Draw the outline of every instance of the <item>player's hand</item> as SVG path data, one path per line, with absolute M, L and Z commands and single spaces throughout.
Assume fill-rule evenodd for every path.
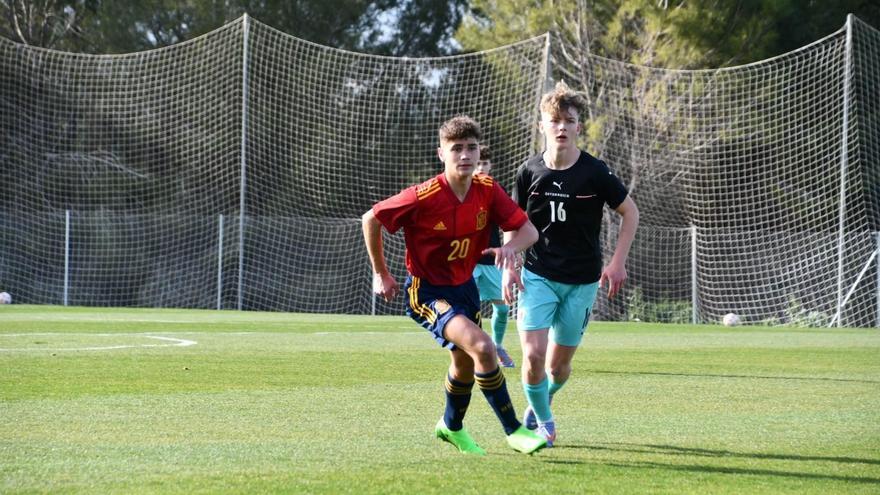
M 599 283 L 600 288 L 605 288 L 607 285 L 609 299 L 613 299 L 622 287 L 627 277 L 627 273 L 624 266 L 611 263 L 602 272 Z
M 488 248 L 482 251 L 481 255 L 488 255 L 490 254 L 495 256 L 495 266 L 500 270 L 504 270 L 508 268 L 515 268 L 517 256 L 515 251 L 508 247 L 502 246 L 500 247 Z
M 506 304 L 511 305 L 516 301 L 516 293 L 514 289 L 518 289 L 521 291 L 525 291 L 519 274 L 517 270 L 511 268 L 503 271 L 502 278 L 502 286 L 503 298 Z
M 386 302 L 389 302 L 395 298 L 399 291 L 399 285 L 395 278 L 391 274 L 387 272 L 383 274 L 373 273 L 373 292 L 378 295 L 382 296 Z

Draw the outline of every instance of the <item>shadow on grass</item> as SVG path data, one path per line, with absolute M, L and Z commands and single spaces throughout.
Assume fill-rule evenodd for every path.
M 819 381 L 842 382 L 880 384 L 880 381 L 874 380 L 849 379 L 816 377 L 798 377 L 776 376 L 748 375 L 712 374 L 684 373 L 662 372 L 619 371 L 603 370 L 584 370 L 589 373 L 602 374 L 642 375 L 671 376 L 694 377 L 724 378 L 745 379 L 785 380 L 804 381 Z
M 742 458 L 797 461 L 811 461 L 867 464 L 872 465 L 880 465 L 880 459 L 865 459 L 850 457 L 818 456 L 805 456 L 789 454 L 747 453 L 736 452 L 725 450 L 716 450 L 656 444 L 609 443 L 580 446 L 571 446 L 575 448 L 581 448 L 595 450 L 604 450 L 640 453 L 675 455 L 685 455 L 724 458 Z
M 762 469 L 753 469 L 699 465 L 683 465 L 667 464 L 656 462 L 636 461 L 624 462 L 594 462 L 593 464 L 625 468 L 662 469 L 674 471 L 701 473 L 709 473 L 741 475 L 766 476 L 784 477 L 802 479 L 836 481 L 860 483 L 875 485 L 880 485 L 880 478 L 854 476 L 828 475 L 823 474 L 781 471 Z M 557 463 L 553 460 L 545 461 L 550 464 Z M 590 464 L 590 462 L 583 463 Z
M 682 456 L 694 456 L 720 458 L 742 458 L 789 461 L 834 462 L 849 464 L 857 464 L 880 465 L 880 460 L 848 457 L 814 456 L 805 456 L 786 454 L 743 453 L 724 450 L 717 450 L 681 447 L 668 445 L 621 443 L 606 443 L 602 444 L 578 445 L 559 445 L 553 449 L 583 449 L 587 450 Z M 632 468 L 664 469 L 676 471 L 711 473 L 757 475 L 788 477 L 795 478 L 840 481 L 874 484 L 880 484 L 880 478 L 860 476 L 849 476 L 760 469 L 692 464 L 671 464 L 647 461 L 610 461 L 584 461 L 584 463 L 594 463 L 617 467 Z M 553 459 L 547 459 L 547 463 L 569 463 Z

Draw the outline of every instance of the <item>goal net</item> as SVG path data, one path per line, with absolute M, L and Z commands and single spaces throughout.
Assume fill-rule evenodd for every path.
M 541 37 L 486 52 L 439 58 L 388 58 L 342 51 L 299 40 L 246 17 L 204 36 L 176 46 L 134 54 L 96 56 L 56 52 L 0 41 L 0 287 L 21 303 L 238 309 L 311 312 L 401 314 L 403 299 L 387 304 L 370 294 L 370 269 L 362 240 L 360 216 L 373 203 L 442 170 L 435 152 L 439 124 L 455 114 L 468 114 L 480 121 L 494 154 L 496 179 L 509 186 L 516 168 L 536 149 L 537 102 L 548 81 L 548 37 Z M 844 29 L 795 52 L 745 66 L 703 71 L 673 71 L 635 66 L 586 54 L 584 89 L 590 100 L 588 146 L 623 177 L 641 210 L 641 225 L 628 262 L 629 281 L 614 302 L 599 296 L 593 316 L 600 319 L 717 323 L 725 312 L 736 312 L 746 324 L 880 326 L 878 249 L 880 233 L 880 33 L 852 17 Z M 402 234 L 385 236 L 387 257 L 398 280 L 404 278 Z M 604 230 L 607 259 L 617 236 L 617 216 L 609 212 Z
M 726 312 L 737 313 L 743 322 L 813 326 L 880 326 L 876 251 L 880 245 L 880 48 L 880 33 L 852 17 L 847 27 L 802 49 L 763 62 L 716 70 L 680 71 L 646 68 L 589 55 L 589 76 L 585 83 L 591 106 L 589 145 L 624 178 L 641 211 L 641 225 L 630 256 L 629 279 L 622 297 L 611 303 L 600 296 L 596 311 L 605 318 L 718 323 Z M 616 215 L 606 215 L 606 257 L 610 257 L 616 238 Z
M 179 45 L 141 53 L 107 56 L 80 55 L 27 47 L 0 39 L 0 158 L 0 286 L 20 303 L 207 308 L 346 313 L 402 313 L 401 298 L 389 305 L 372 297 L 370 268 L 363 244 L 360 217 L 373 203 L 443 170 L 436 153 L 439 124 L 458 113 L 478 119 L 497 162 L 495 174 L 502 183 L 510 183 L 516 166 L 534 150 L 536 102 L 544 86 L 547 64 L 547 36 L 489 51 L 450 57 L 413 59 L 371 56 L 322 47 L 287 35 L 246 17 L 204 36 Z M 386 236 L 388 262 L 401 283 L 404 276 L 402 234 Z

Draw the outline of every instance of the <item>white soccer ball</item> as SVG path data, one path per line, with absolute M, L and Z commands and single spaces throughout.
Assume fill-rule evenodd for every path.
M 738 315 L 734 313 L 728 313 L 724 315 L 722 321 L 723 325 L 729 327 L 736 326 L 740 324 L 740 319 Z
M 0 304 L 10 304 L 12 303 L 12 299 L 11 295 L 7 292 L 0 292 Z

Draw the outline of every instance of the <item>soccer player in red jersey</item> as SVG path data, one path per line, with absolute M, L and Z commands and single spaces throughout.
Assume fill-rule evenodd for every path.
M 524 213 L 491 177 L 474 173 L 479 156 L 480 128 L 474 120 L 463 115 L 446 121 L 439 130 L 438 156 L 444 165 L 444 173 L 377 203 L 363 215 L 363 232 L 374 275 L 374 291 L 390 302 L 399 291 L 399 285 L 387 268 L 382 242 L 382 227 L 393 233 L 403 227 L 406 247 L 406 265 L 409 275 L 404 286 L 408 297 L 407 314 L 430 332 L 439 344 L 450 351 L 451 362 L 446 379 L 446 410 L 434 429 L 437 437 L 452 444 L 465 454 L 485 455 L 461 423 L 470 403 L 472 386 L 476 382 L 501 422 L 510 446 L 519 452 L 532 453 L 545 447 L 545 440 L 520 424 L 511 401 L 504 376 L 498 364 L 493 340 L 481 328 L 479 292 L 471 275 L 477 262 L 483 254 L 493 254 L 499 268 L 512 267 L 517 254 L 532 245 L 539 235 Z M 492 223 L 511 233 L 510 239 L 502 247 L 488 248 L 490 231 Z

